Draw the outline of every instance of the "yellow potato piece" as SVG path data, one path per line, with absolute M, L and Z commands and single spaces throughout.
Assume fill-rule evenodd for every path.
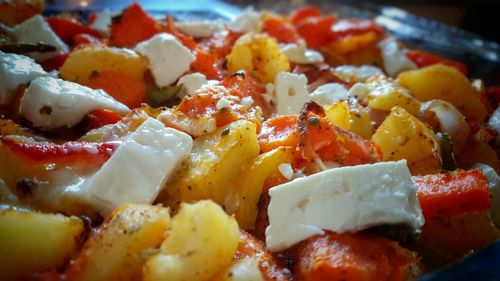
M 235 183 L 240 183 L 239 178 L 244 167 L 245 167 L 259 155 L 259 145 L 257 140 L 256 127 L 254 123 L 244 120 L 239 120 L 219 129 L 212 133 L 201 136 L 194 141 L 191 157 L 184 162 L 179 170 L 166 185 L 166 191 L 170 197 L 174 200 L 174 203 L 165 201 L 162 196 L 159 200 L 175 207 L 176 202 L 192 202 L 204 199 L 210 199 L 223 206 L 226 194 L 235 186 Z
M 408 166 L 412 174 L 417 174 L 431 172 L 440 169 L 441 165 L 440 148 L 434 132 L 423 123 L 400 107 L 396 106 L 392 110 L 390 114 L 384 121 L 376 131 L 372 137 L 372 141 L 380 147 L 384 161 L 395 161 L 403 159 L 407 160 Z
M 248 72 L 262 83 L 267 83 L 274 82 L 276 75 L 280 72 L 290 70 L 290 65 L 288 59 L 280 50 L 278 43 L 275 39 L 264 34 L 247 34 L 238 39 L 228 57 L 227 67 L 230 72 L 236 72 L 240 70 L 244 70 Z
M 330 105 L 325 108 L 325 113 L 328 119 L 335 125 L 342 128 L 349 130 L 350 128 L 350 112 L 348 103 L 345 101 L 339 101 L 341 102 L 337 102 Z
M 72 51 L 60 69 L 60 75 L 63 79 L 73 81 L 80 83 L 85 83 L 89 81 L 89 77 L 95 72 L 106 71 L 111 71 L 119 73 L 138 80 L 142 80 L 145 72 L 148 66 L 147 60 L 136 53 L 134 51 L 123 48 L 117 48 L 98 46 L 90 46 Z
M 231 214 L 234 213 L 239 224 L 243 229 L 254 229 L 258 210 L 257 206 L 265 180 L 271 175 L 278 172 L 278 165 L 285 163 L 290 163 L 293 158 L 293 147 L 280 147 L 266 153 L 260 155 L 246 168 L 242 172 L 239 176 L 238 182 L 230 192 L 225 201 L 226 211 Z
M 350 121 L 349 130 L 368 140 L 372 137 L 373 132 L 372 123 L 369 111 L 361 106 L 361 105 L 357 102 L 351 106 L 350 111 Z
M 142 273 L 142 267 L 145 260 L 142 256 L 146 249 L 158 247 L 163 240 L 166 231 L 170 223 L 169 209 L 157 206 L 128 204 L 121 207 L 112 212 L 98 230 L 92 234 L 75 260 L 71 263 L 66 272 L 67 279 L 75 281 L 80 280 L 104 281 L 119 280 L 140 280 Z
M 434 99 L 439 99 L 447 101 L 451 103 L 467 117 L 472 118 L 478 121 L 483 121 L 487 114 L 486 106 L 482 103 L 479 92 L 474 88 L 467 78 L 460 72 L 454 68 L 440 64 L 434 65 L 415 70 L 407 71 L 400 73 L 395 82 L 406 88 L 420 101 L 428 101 Z
M 360 98 L 361 103 L 366 104 L 368 108 L 389 111 L 395 106 L 400 106 L 413 115 L 417 117 L 420 109 L 420 102 L 405 89 L 397 84 L 391 79 L 382 75 L 377 75 L 367 80 L 364 84 L 362 84 L 367 92 L 365 96 Z
M 24 211 L 15 209 L 5 209 L 0 212 L 0 279 L 5 280 L 18 280 L 24 278 L 29 278 L 33 273 L 60 266 L 77 250 L 83 229 L 83 224 L 81 220 L 75 217 L 68 217 L 57 214 L 46 214 L 28 211 Z
M 172 219 L 171 228 L 166 239 L 161 246 L 161 253 L 153 256 L 148 259 L 143 269 L 143 281 L 158 281 L 163 280 L 176 281 L 207 280 L 231 264 L 239 242 L 240 235 L 238 225 L 234 217 L 228 216 L 220 206 L 210 200 L 204 200 L 193 204 L 182 204 L 179 213 Z

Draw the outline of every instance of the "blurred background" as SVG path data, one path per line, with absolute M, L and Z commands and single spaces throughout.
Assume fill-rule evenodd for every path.
M 370 3 L 397 7 L 417 15 L 430 19 L 442 22 L 480 35 L 486 39 L 500 43 L 500 1 L 496 0 L 477 0 L 469 1 L 461 0 L 457 1 L 449 0 L 373 0 L 367 1 L 355 0 L 347 1 L 332 1 L 335 2 L 341 2 L 355 6 L 362 6 Z M 270 3 L 275 2 L 284 2 L 277 0 L 263 0 L 259 1 L 251 0 L 234 0 L 228 1 L 238 5 L 247 5 L 265 2 L 266 6 Z M 306 1 L 291 1 L 294 2 L 308 2 Z

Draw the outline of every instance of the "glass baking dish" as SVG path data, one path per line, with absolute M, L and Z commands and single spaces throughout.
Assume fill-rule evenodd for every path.
M 318 7 L 325 12 L 334 12 L 343 17 L 352 17 L 373 19 L 390 33 L 410 47 L 427 51 L 466 63 L 469 67 L 471 77 L 483 79 L 488 85 L 498 85 L 500 80 L 500 44 L 483 39 L 479 36 L 438 22 L 432 21 L 416 16 L 397 8 L 364 3 L 350 4 L 346 1 L 330 1 L 312 0 L 306 2 Z M 77 12 L 85 15 L 93 11 L 99 11 L 104 9 L 119 10 L 131 3 L 138 2 L 151 14 L 158 17 L 163 17 L 168 14 L 179 20 L 203 19 L 208 20 L 218 19 L 228 21 L 234 18 L 244 9 L 250 6 L 258 10 L 266 9 L 281 13 L 287 13 L 297 6 L 307 1 L 244 1 L 240 0 L 226 1 L 213 0 L 171 1 L 162 1 L 146 0 L 138 1 L 128 0 L 124 1 L 112 0 L 97 1 L 87 0 L 53 0 L 47 1 L 45 13 L 50 14 L 65 12 Z M 466 280 L 480 280 L 489 281 L 500 280 L 500 240 L 488 247 L 456 263 L 434 272 L 422 276 L 418 279 L 424 281 L 451 280 L 457 281 Z

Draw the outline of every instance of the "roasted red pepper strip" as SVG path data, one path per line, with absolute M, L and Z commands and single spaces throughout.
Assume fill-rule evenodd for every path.
M 297 25 L 299 24 L 306 19 L 314 17 L 318 17 L 322 16 L 322 15 L 321 11 L 317 8 L 312 6 L 304 6 L 297 9 L 290 14 L 289 18 L 292 24 Z
M 263 21 L 263 31 L 272 37 L 276 39 L 281 43 L 292 43 L 297 42 L 300 38 L 294 27 L 292 25 L 288 24 L 283 20 L 279 18 L 270 18 Z
M 105 125 L 111 124 L 115 124 L 116 123 L 122 119 L 122 116 L 117 113 L 114 112 L 106 109 L 98 109 L 94 111 L 93 111 L 86 116 L 82 122 L 84 125 L 84 131 L 90 131 L 88 130 L 99 128 Z
M 334 34 L 332 31 L 332 26 L 335 22 L 336 18 L 332 16 L 324 16 L 320 17 L 311 17 L 304 20 L 300 22 L 297 26 L 297 31 L 302 38 L 306 41 L 308 47 L 313 48 L 321 47 L 334 39 Z
M 66 42 L 71 43 L 74 37 L 79 34 L 88 34 L 93 36 L 99 38 L 101 37 L 99 32 L 87 26 L 80 23 L 75 20 L 73 20 L 66 18 L 50 17 L 46 19 L 48 23 L 52 29 L 62 40 Z
M 474 169 L 474 170 L 418 176 L 411 177 L 416 185 L 420 203 L 423 213 L 426 218 L 430 218 L 436 216 L 450 216 L 481 211 L 489 208 L 491 204 L 490 193 L 488 189 L 488 181 L 480 169 Z
M 50 59 L 46 60 L 40 63 L 45 71 L 50 72 L 50 71 L 59 69 L 64 63 L 67 58 L 69 54 L 70 53 L 66 53 L 64 54 L 58 55 Z
M 411 269 L 418 261 L 415 255 L 410 251 L 399 246 L 397 242 L 375 236 L 359 233 L 347 233 L 339 234 L 330 232 L 314 236 L 302 242 L 290 251 L 294 265 L 293 272 L 296 280 L 306 280 L 310 281 L 325 280 L 352 280 L 357 281 L 380 280 L 389 280 L 398 281 L 407 280 L 411 275 Z
M 408 50 L 405 55 L 419 67 L 423 67 L 440 63 L 446 65 L 450 66 L 455 68 L 461 72 L 465 75 L 469 73 L 466 65 L 460 62 L 455 61 L 442 58 L 438 57 L 426 52 L 417 50 Z
M 101 164 L 111 157 L 117 146 L 116 143 L 102 143 L 80 142 L 75 141 L 62 144 L 44 143 L 34 143 L 20 142 L 10 138 L 3 138 L 2 143 L 18 156 L 37 164 L 54 163 L 59 164 L 82 163 L 90 163 Z
M 111 38 L 110 39 L 110 43 L 115 46 L 122 47 L 132 47 L 140 42 L 148 39 L 160 32 L 160 28 L 158 22 L 153 18 L 137 3 L 133 3 L 124 10 L 120 18 L 112 22 L 110 29 Z

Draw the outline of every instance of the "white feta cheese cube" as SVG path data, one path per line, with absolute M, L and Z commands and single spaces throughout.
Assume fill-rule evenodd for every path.
M 395 162 L 383 162 L 372 164 L 330 169 L 313 175 L 297 179 L 270 189 L 269 194 L 271 198 L 268 211 L 270 225 L 266 230 L 266 245 L 272 251 L 280 251 L 314 235 L 323 233 L 323 229 L 337 232 L 358 231 L 375 225 L 406 223 L 416 230 L 424 225 L 424 220 L 417 196 L 416 188 L 413 182 L 405 160 Z
M 308 49 L 306 48 L 306 44 L 304 40 L 301 40 L 297 43 L 279 45 L 282 52 L 288 59 L 291 62 L 299 64 L 310 64 L 317 63 L 325 61 L 324 60 L 323 56 L 318 52 L 314 50 Z
M 158 87 L 164 87 L 169 85 L 176 81 L 183 74 L 189 70 L 190 65 L 195 59 L 192 53 L 177 40 L 173 35 L 166 33 L 160 33 L 147 40 L 140 43 L 135 47 L 136 51 L 148 58 L 149 62 L 149 67 L 152 73 Z
M 403 51 L 400 48 L 396 39 L 392 37 L 383 40 L 378 43 L 378 47 L 379 47 L 381 51 L 384 64 L 384 69 L 387 74 L 392 77 L 396 77 L 400 73 L 404 71 L 409 70 L 416 69 L 417 67 L 411 60 L 407 58 Z
M 37 77 L 48 76 L 41 66 L 32 59 L 26 56 L 14 54 L 4 53 L 0 51 L 0 104 L 9 104 L 19 86 L 24 84 L 28 84 Z
M 182 76 L 179 80 L 178 79 L 177 85 L 182 85 L 186 90 L 187 95 L 191 95 L 196 91 L 203 88 L 213 86 L 215 85 L 219 82 L 215 80 L 207 80 L 205 75 L 204 75 L 200 73 L 193 73 Z
M 257 12 L 250 9 L 247 9 L 244 11 L 235 19 L 233 21 L 230 25 L 234 30 L 245 33 L 252 32 L 258 32 L 259 30 L 260 17 L 260 13 Z
M 103 11 L 96 13 L 96 17 L 94 21 L 90 26 L 92 28 L 98 31 L 103 35 L 105 36 L 109 36 L 110 32 L 110 28 L 109 28 L 112 22 L 112 17 L 119 14 L 119 12 L 113 12 L 108 9 L 104 9 Z
M 28 55 L 38 61 L 43 61 L 54 57 L 58 55 L 66 53 L 69 49 L 67 45 L 58 37 L 45 20 L 42 15 L 37 15 L 20 24 L 13 27 L 13 32 L 16 37 L 17 41 L 24 43 L 36 43 L 41 42 L 55 47 L 57 51 L 46 53 L 29 53 Z
M 180 163 L 190 154 L 193 142 L 190 136 L 178 130 L 166 127 L 156 119 L 148 118 L 137 130 L 128 136 L 111 157 L 101 168 L 98 172 L 87 181 L 84 189 L 87 193 L 90 204 L 104 216 L 116 208 L 127 203 L 150 204 L 154 201 L 170 176 Z
M 128 107 L 114 99 L 103 90 L 94 90 L 79 84 L 51 77 L 39 77 L 32 81 L 21 100 L 20 111 L 20 115 L 24 117 L 33 124 L 34 127 L 45 129 L 52 129 L 63 126 L 73 126 L 80 122 L 84 116 L 94 110 L 103 108 L 111 110 L 121 114 L 124 114 L 130 111 Z
M 349 93 L 344 87 L 343 85 L 336 83 L 326 83 L 328 84 L 321 85 L 310 94 L 310 99 L 315 102 L 323 106 L 327 106 L 339 101 L 343 100 L 347 100 Z
M 219 21 L 184 21 L 176 23 L 176 27 L 177 27 L 183 32 L 190 36 L 197 38 L 209 37 L 216 32 L 221 31 L 225 28 L 224 27 L 223 23 Z
M 286 72 L 280 72 L 275 79 L 275 92 L 277 107 L 277 114 L 283 115 L 294 114 L 298 114 L 301 110 L 304 104 L 309 100 L 309 96 L 307 88 L 307 79 L 305 75 L 301 74 L 297 74 Z

